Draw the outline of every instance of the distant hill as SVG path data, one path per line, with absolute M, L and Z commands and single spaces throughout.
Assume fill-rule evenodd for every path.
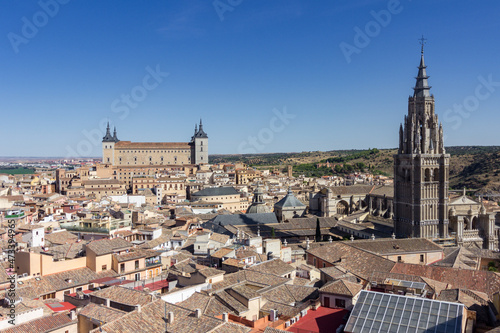
M 287 165 L 294 165 L 294 176 L 302 175 L 320 177 L 324 175 L 344 174 L 356 171 L 370 171 L 376 174 L 381 174 L 393 176 L 393 155 L 397 153 L 397 149 L 370 149 L 368 150 L 337 150 L 323 152 L 319 151 L 292 153 L 248 154 L 240 155 L 209 155 L 210 163 L 229 163 L 242 162 L 259 169 L 273 167 L 285 169 Z M 454 189 L 466 188 L 477 190 L 481 193 L 500 193 L 500 146 L 452 146 L 445 149 L 451 155 L 450 166 L 450 187 Z M 323 165 L 327 160 L 330 164 L 330 168 Z

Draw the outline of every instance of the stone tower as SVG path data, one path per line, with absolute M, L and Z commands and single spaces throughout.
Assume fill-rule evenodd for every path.
M 105 136 L 104 136 L 102 141 L 103 159 L 101 163 L 114 165 L 114 151 L 115 153 L 114 147 L 115 143 L 119 141 L 117 137 L 116 128 L 115 126 L 114 131 L 114 135 L 112 136 L 110 132 L 109 122 L 108 122 Z
M 191 143 L 193 145 L 192 154 L 191 160 L 192 164 L 208 164 L 208 135 L 204 132 L 203 127 L 202 120 L 200 119 L 199 129 L 195 126 L 195 132 L 192 138 Z
M 424 46 L 422 41 L 421 58 L 413 94 L 408 100 L 408 113 L 400 127 L 399 134 L 399 145 L 398 154 L 394 155 L 394 224 L 397 237 L 410 237 L 435 239 L 448 237 L 448 203 L 449 163 L 450 155 L 445 153 L 442 124 L 438 124 L 438 118 L 435 112 L 434 96 L 429 93 L 430 88 L 424 60 Z

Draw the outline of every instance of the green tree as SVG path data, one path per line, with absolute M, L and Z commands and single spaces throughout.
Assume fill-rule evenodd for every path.
M 320 242 L 322 238 L 321 233 L 320 225 L 320 221 L 318 217 L 317 219 L 316 229 L 315 240 L 316 242 Z
M 272 227 L 271 232 L 271 238 L 274 238 L 272 239 L 276 238 L 274 227 Z

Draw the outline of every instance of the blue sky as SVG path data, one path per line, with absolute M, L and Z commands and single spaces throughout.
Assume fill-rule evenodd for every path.
M 427 39 L 425 57 L 438 115 L 444 126 L 445 145 L 500 145 L 498 126 L 500 122 L 500 22 L 498 18 L 500 3 L 492 0 L 482 1 L 480 6 L 470 1 L 350 1 L 238 0 L 190 1 L 4 0 L 0 13 L 0 71 L 3 83 L 0 92 L 1 128 L 0 135 L 0 156 L 101 156 L 100 137 L 103 123 L 108 120 L 117 127 L 119 139 L 134 141 L 188 141 L 200 117 L 209 136 L 210 153 L 288 152 L 342 149 L 389 148 L 397 146 L 399 125 L 407 111 L 407 98 L 412 92 L 420 54 L 418 39 L 423 34 Z

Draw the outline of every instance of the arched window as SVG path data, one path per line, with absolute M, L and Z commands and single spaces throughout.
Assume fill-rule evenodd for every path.
M 424 181 L 428 182 L 429 181 L 431 180 L 431 170 L 428 168 L 425 169 L 425 174 Z

